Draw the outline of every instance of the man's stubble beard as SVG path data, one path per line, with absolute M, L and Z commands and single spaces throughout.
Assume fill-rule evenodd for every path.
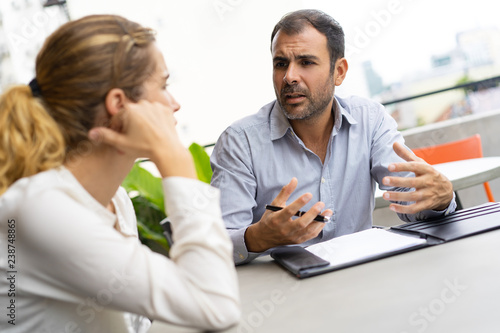
M 317 117 L 323 113 L 328 105 L 332 100 L 334 93 L 334 88 L 333 77 L 330 76 L 325 83 L 325 88 L 316 95 L 312 96 L 309 90 L 302 89 L 297 85 L 285 85 L 281 91 L 279 97 L 277 98 L 278 102 L 286 117 L 290 120 L 308 120 Z M 286 105 L 286 95 L 291 93 L 300 93 L 306 96 L 306 100 L 297 106 L 291 105 Z M 301 112 L 293 111 L 293 108 L 302 108 Z

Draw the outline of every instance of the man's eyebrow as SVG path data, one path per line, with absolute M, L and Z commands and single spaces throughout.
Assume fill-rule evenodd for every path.
M 306 59 L 310 59 L 318 61 L 319 59 L 320 58 L 316 56 L 311 54 L 301 54 L 303 55 L 298 55 L 293 58 L 296 59 L 300 59 L 298 60 Z M 289 61 L 289 58 L 281 56 L 277 56 L 273 58 L 273 62 L 282 61 Z
M 303 55 L 299 55 L 294 58 L 299 59 L 308 59 L 319 60 L 319 57 L 316 56 L 311 54 L 305 54 Z
M 277 56 L 273 58 L 273 62 L 282 61 L 288 61 L 289 59 L 285 57 L 281 56 Z

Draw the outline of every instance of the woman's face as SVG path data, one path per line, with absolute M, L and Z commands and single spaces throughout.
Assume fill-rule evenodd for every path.
M 144 93 L 142 98 L 152 102 L 158 102 L 173 109 L 174 113 L 179 110 L 180 106 L 167 89 L 168 85 L 167 81 L 170 75 L 167 68 L 163 55 L 154 42 L 151 46 L 153 54 L 153 59 L 156 64 L 156 68 L 152 75 L 144 84 Z

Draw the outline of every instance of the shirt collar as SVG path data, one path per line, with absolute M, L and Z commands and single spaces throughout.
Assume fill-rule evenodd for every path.
M 276 140 L 282 138 L 288 131 L 293 132 L 293 130 L 289 122 L 277 101 L 275 101 L 274 105 L 271 111 L 270 118 L 270 126 L 271 140 Z M 337 110 L 339 110 L 342 117 L 339 117 L 337 111 L 335 114 L 335 124 L 333 132 L 332 130 L 332 135 L 340 130 L 342 124 L 342 120 L 344 117 L 349 124 L 357 124 L 357 122 L 350 113 L 346 111 L 344 107 L 340 104 L 336 96 L 334 96 L 335 100 L 335 105 L 337 106 Z

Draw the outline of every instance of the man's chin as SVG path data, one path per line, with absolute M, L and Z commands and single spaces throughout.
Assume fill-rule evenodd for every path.
M 280 106 L 283 112 L 287 118 L 291 120 L 302 119 L 304 113 L 306 109 L 307 111 L 307 107 L 304 102 L 291 104 L 289 103 L 283 102 L 282 100 L 278 100 Z
M 303 110 L 293 109 L 284 109 L 284 113 L 286 117 L 290 120 L 299 120 L 304 119 L 306 118 L 304 114 Z

